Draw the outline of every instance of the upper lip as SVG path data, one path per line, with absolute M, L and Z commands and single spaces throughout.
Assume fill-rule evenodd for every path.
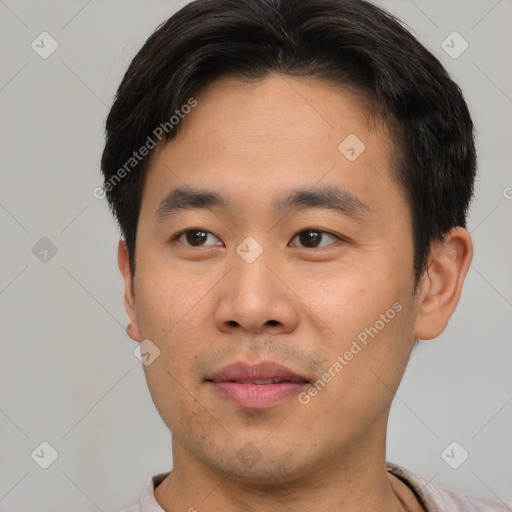
M 286 367 L 273 362 L 263 362 L 253 365 L 243 362 L 236 362 L 227 365 L 217 372 L 213 374 L 206 380 L 216 382 L 224 382 L 228 381 L 249 383 L 258 380 L 269 380 L 292 382 L 309 382 L 306 378 L 292 371 Z

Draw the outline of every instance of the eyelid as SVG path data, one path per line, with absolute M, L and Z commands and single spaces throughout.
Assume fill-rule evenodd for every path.
M 295 234 L 289 243 L 299 236 L 302 232 L 316 232 L 334 237 L 337 241 L 342 242 L 349 242 L 348 238 L 326 230 L 320 228 L 311 227 L 302 229 Z M 327 246 L 316 247 L 312 248 L 304 247 L 299 246 L 299 248 L 310 250 L 318 250 L 332 245 L 337 242 L 333 242 L 332 244 L 327 244 Z
M 180 237 L 188 232 L 199 231 L 201 231 L 207 234 L 211 234 L 212 235 L 216 238 L 223 243 L 217 235 L 216 235 L 212 232 L 206 229 L 199 227 L 190 227 L 192 228 L 187 228 L 180 231 L 174 235 L 172 236 L 171 241 L 177 241 Z M 201 247 L 214 247 L 213 245 L 194 247 L 190 245 L 184 244 L 182 244 L 186 247 L 196 249 L 201 249 Z M 218 245 L 214 246 L 218 247 Z

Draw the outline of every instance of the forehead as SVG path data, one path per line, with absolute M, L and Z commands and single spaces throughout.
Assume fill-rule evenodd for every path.
M 286 150 L 286 142 L 303 142 L 307 149 L 320 141 L 325 145 L 332 141 L 336 150 L 341 138 L 351 130 L 357 131 L 364 138 L 370 135 L 385 138 L 386 125 L 381 122 L 373 123 L 373 127 L 369 127 L 369 103 L 365 95 L 313 77 L 296 78 L 285 75 L 271 74 L 264 78 L 252 80 L 228 76 L 220 78 L 207 86 L 196 96 L 198 104 L 194 109 L 180 124 L 175 142 L 207 136 L 210 141 L 243 141 L 245 150 L 252 146 L 281 142 L 282 151 Z M 211 130 L 215 125 L 223 129 Z M 300 148 L 295 146 L 296 151 L 300 152 Z
M 312 77 L 298 79 L 283 75 L 270 75 L 263 79 L 249 82 L 233 77 L 224 77 L 213 82 L 193 97 L 198 103 L 180 122 L 176 136 L 172 141 L 155 149 L 149 169 L 146 192 L 161 197 L 175 187 L 191 186 L 221 191 L 229 189 L 235 192 L 243 203 L 270 196 L 268 190 L 283 191 L 300 187 L 311 187 L 320 182 L 324 185 L 342 185 L 347 191 L 365 195 L 384 186 L 401 193 L 389 165 L 393 150 L 384 122 L 369 117 L 367 99 L 362 95 Z

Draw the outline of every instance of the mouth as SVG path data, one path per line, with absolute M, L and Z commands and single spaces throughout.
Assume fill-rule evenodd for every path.
M 282 404 L 285 400 L 297 394 L 310 383 L 308 379 L 279 364 L 271 362 L 263 362 L 256 365 L 251 365 L 241 362 L 230 364 L 211 376 L 206 380 L 221 399 L 226 400 L 242 408 L 253 409 L 263 409 L 275 407 Z

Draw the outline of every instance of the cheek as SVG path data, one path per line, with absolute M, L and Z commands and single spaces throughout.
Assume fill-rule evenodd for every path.
M 175 332 L 178 332 L 187 326 L 190 334 L 195 332 L 192 326 L 199 322 L 198 316 L 206 303 L 204 299 L 205 292 L 213 286 L 207 272 L 203 275 L 178 268 L 173 268 L 171 272 L 166 264 L 150 264 L 141 269 L 135 284 L 137 315 L 142 335 L 148 338 L 163 341 L 173 337 Z
M 339 343 L 343 344 L 357 336 L 359 332 L 372 325 L 397 301 L 403 296 L 402 288 L 398 274 L 392 275 L 381 258 L 373 264 L 363 263 L 346 266 L 338 266 L 337 270 L 321 273 L 308 273 L 296 280 L 294 291 L 304 304 L 304 311 L 306 315 L 309 310 L 323 324 L 327 327 L 325 343 L 329 340 L 333 348 L 339 348 Z
M 199 317 L 205 313 L 201 309 L 201 298 L 204 292 L 185 280 L 175 280 L 175 272 L 160 272 L 157 267 L 153 267 L 151 272 L 141 272 L 137 298 L 137 315 L 142 337 L 150 340 L 158 347 L 159 355 L 150 365 L 144 367 L 148 387 L 157 408 L 161 414 L 189 408 L 190 398 L 183 389 L 190 389 L 190 369 L 196 357 L 196 353 L 204 324 Z M 164 420 L 172 430 L 167 417 Z
M 178 265 L 170 272 L 166 263 L 160 264 L 155 260 L 141 268 L 136 288 L 137 314 L 142 337 L 149 339 L 158 346 L 160 355 L 151 366 L 145 368 L 147 381 L 152 394 L 167 402 L 174 402 L 181 399 L 183 392 L 180 384 L 192 390 L 195 376 L 190 374 L 190 370 L 201 353 L 207 353 L 211 346 L 205 339 L 211 339 L 211 322 L 212 314 L 211 295 L 207 291 L 212 290 L 219 277 L 212 272 L 196 272 Z M 210 336 L 204 338 L 207 330 Z

